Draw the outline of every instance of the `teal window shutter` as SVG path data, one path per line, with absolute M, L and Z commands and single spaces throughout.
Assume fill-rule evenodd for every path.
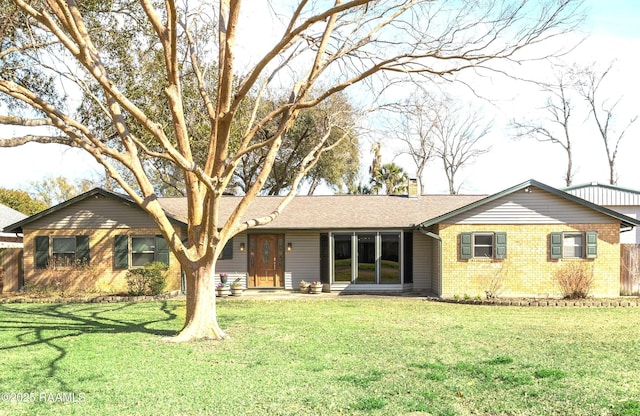
M 49 236 L 35 236 L 35 265 L 36 269 L 46 269 L 48 265 L 49 261 Z
M 507 236 L 505 232 L 497 232 L 495 235 L 495 259 L 505 259 L 507 255 Z
M 129 266 L 129 239 L 128 235 L 116 235 L 114 242 L 114 269 L 127 269 Z
M 90 262 L 89 236 L 76 236 L 76 261 L 83 266 L 89 266 Z
M 472 252 L 472 233 L 460 233 L 460 259 L 468 259 L 472 258 L 473 253 Z
M 168 266 L 169 264 L 169 249 L 167 241 L 165 240 L 163 236 L 156 236 L 156 261 L 163 263 Z
M 597 245 L 598 235 L 597 231 L 587 231 L 586 234 L 586 258 L 597 258 Z
M 562 258 L 563 248 L 563 236 L 561 232 L 552 232 L 550 235 L 550 259 L 558 259 Z

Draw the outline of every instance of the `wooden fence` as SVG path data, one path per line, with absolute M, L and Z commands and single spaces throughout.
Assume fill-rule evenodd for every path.
M 621 259 L 620 282 L 620 294 L 626 296 L 640 296 L 640 244 L 621 244 Z

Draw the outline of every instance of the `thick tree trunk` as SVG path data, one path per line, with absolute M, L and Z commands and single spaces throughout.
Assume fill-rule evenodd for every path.
M 228 337 L 218 325 L 216 311 L 216 297 L 214 277 L 214 264 L 202 265 L 191 274 L 186 276 L 187 287 L 186 324 L 177 336 L 167 339 L 172 342 L 186 342 L 205 339 L 214 340 L 220 340 Z

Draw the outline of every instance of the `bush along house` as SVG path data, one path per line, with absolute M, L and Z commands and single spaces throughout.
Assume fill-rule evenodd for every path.
M 323 281 L 331 291 L 360 292 L 420 292 L 442 297 L 466 296 L 564 296 L 558 277 L 573 267 L 592 277 L 589 295 L 604 297 L 618 296 L 620 292 L 620 234 L 640 224 L 637 220 L 535 181 L 531 180 L 493 195 L 345 195 L 296 197 L 275 221 L 232 237 L 217 263 L 217 274 L 226 273 L 230 282 L 239 279 L 247 289 L 272 289 L 297 290 L 301 281 Z M 126 270 L 154 261 L 167 262 L 169 267 L 168 291 L 182 288 L 180 267 L 149 216 L 125 196 L 100 189 L 95 189 L 10 226 L 7 231 L 24 233 L 24 285 L 45 285 L 60 282 L 70 287 L 118 292 L 126 289 Z M 161 205 L 184 235 L 186 228 L 186 200 L 182 198 L 161 198 Z M 281 197 L 258 197 L 247 212 L 246 219 L 270 212 L 276 207 Z M 242 197 L 224 196 L 221 203 L 221 216 L 229 216 Z

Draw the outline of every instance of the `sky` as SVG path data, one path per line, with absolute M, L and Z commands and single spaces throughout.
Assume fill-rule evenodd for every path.
M 539 143 L 534 140 L 512 140 L 507 124 L 510 119 L 534 114 L 544 104 L 544 97 L 533 91 L 515 91 L 506 81 L 496 81 L 495 90 L 504 90 L 503 99 L 498 99 L 486 113 L 494 118 L 494 127 L 491 133 L 483 139 L 485 145 L 491 145 L 491 150 L 458 174 L 456 182 L 461 193 L 482 194 L 495 193 L 532 178 L 558 188 L 564 187 L 563 178 L 566 162 L 562 148 L 545 143 Z M 636 54 L 640 47 L 640 2 L 636 0 L 585 0 L 585 5 L 591 11 L 583 29 L 590 35 L 566 60 L 585 64 L 595 62 L 604 66 L 615 60 L 614 72 L 609 78 L 606 93 L 613 99 L 622 98 L 619 105 L 621 122 L 640 112 L 640 84 L 637 70 L 640 59 Z M 98 164 L 82 151 L 53 145 L 30 144 L 17 148 L 0 148 L 0 188 L 26 189 L 31 181 L 38 181 L 46 177 L 64 176 L 70 179 L 97 178 L 102 174 Z M 602 142 L 596 135 L 595 124 L 583 114 L 577 118 L 574 163 L 576 169 L 574 184 L 595 182 L 608 183 L 608 165 Z M 640 120 L 623 140 L 617 161 L 618 185 L 640 190 L 640 164 L 637 156 L 640 152 Z M 424 180 L 426 193 L 446 193 L 448 189 L 441 165 L 435 161 L 428 168 Z M 397 145 L 384 143 L 382 150 L 383 162 L 395 161 L 411 175 L 415 174 L 410 161 L 396 156 L 399 150 Z M 361 160 L 365 172 L 371 160 L 370 144 L 365 138 L 362 142 Z M 3 126 L 2 137 L 16 134 L 15 129 Z

